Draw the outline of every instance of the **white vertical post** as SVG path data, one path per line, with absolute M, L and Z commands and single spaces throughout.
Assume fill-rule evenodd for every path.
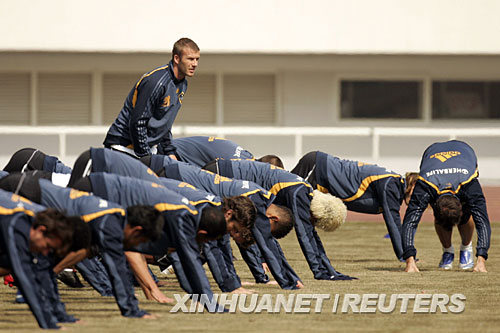
M 66 159 L 66 132 L 60 132 L 59 135 L 59 156 L 62 161 L 65 161 Z
M 298 161 L 302 156 L 302 152 L 303 136 L 302 134 L 295 134 L 295 159 Z

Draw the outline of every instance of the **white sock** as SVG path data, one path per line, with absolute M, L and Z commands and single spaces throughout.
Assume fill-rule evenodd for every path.
M 467 245 L 465 245 L 461 244 L 460 249 L 460 251 L 472 251 L 472 241 Z
M 444 248 L 443 246 L 443 252 L 454 253 L 454 249 L 453 245 L 448 248 Z

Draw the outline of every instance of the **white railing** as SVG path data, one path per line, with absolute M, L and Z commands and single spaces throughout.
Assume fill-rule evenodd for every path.
M 229 127 L 205 126 L 173 126 L 173 136 L 209 135 L 223 137 L 230 135 L 280 136 L 294 136 L 294 156 L 297 160 L 303 155 L 302 146 L 304 136 L 338 136 L 371 137 L 372 141 L 371 156 L 373 160 L 378 160 L 380 153 L 380 137 L 416 137 L 437 136 L 452 139 L 458 137 L 500 137 L 500 128 L 418 128 L 410 127 L 406 128 L 398 127 L 243 127 L 239 126 Z M 0 134 L 51 135 L 58 135 L 59 156 L 63 161 L 67 154 L 66 144 L 68 135 L 102 135 L 103 139 L 109 127 L 105 126 L 0 126 Z

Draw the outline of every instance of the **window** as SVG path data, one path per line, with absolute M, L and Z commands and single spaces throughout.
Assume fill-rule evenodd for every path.
M 0 73 L 0 118 L 3 125 L 28 125 L 30 122 L 30 74 L 6 73 Z
M 432 108 L 432 117 L 435 119 L 500 119 L 500 82 L 477 82 L 443 81 L 434 81 L 432 85 Z
M 249 124 L 274 125 L 276 117 L 275 114 L 275 79 L 274 75 L 257 75 L 253 74 L 243 75 L 224 75 L 223 79 L 224 109 L 224 124 L 239 124 L 244 125 Z
M 141 77 L 143 73 L 139 73 L 135 74 L 103 74 L 103 114 L 102 118 L 103 120 L 102 125 L 111 125 L 118 115 L 123 106 L 124 102 L 133 86 Z
M 90 74 L 64 74 L 39 74 L 39 106 L 38 125 L 88 125 L 90 122 L 90 86 L 91 78 Z
M 183 99 L 181 108 L 176 118 L 175 123 L 178 124 L 215 124 L 216 118 L 216 111 L 215 102 L 216 98 L 215 85 L 215 75 L 201 74 L 197 74 L 193 77 L 188 79 L 188 86 L 186 94 Z
M 415 81 L 341 81 L 341 118 L 384 118 L 415 119 L 420 117 L 421 105 L 422 83 Z

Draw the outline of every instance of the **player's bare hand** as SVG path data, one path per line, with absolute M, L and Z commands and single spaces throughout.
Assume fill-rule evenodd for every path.
M 485 259 L 481 256 L 479 256 L 478 255 L 476 264 L 473 269 L 473 272 L 487 272 L 485 265 Z
M 297 281 L 296 286 L 296 287 L 300 289 L 304 289 L 305 288 L 304 284 L 300 281 Z
M 175 160 L 177 160 L 177 157 L 173 154 L 167 156 L 169 156 L 169 157 Z
M 256 291 L 254 290 L 248 289 L 241 287 L 236 289 L 231 292 L 233 294 L 252 294 Z
M 174 304 L 174 299 L 168 297 L 164 295 L 161 291 L 157 290 L 153 290 L 151 293 L 152 299 L 160 303 L 164 304 L 168 303 L 169 304 Z
M 255 283 L 247 281 L 242 281 L 241 284 L 243 286 L 254 286 L 255 284 Z
M 145 319 L 153 320 L 158 319 L 158 316 L 154 314 L 146 314 L 144 315 L 140 318 Z
M 268 266 L 267 263 L 262 263 L 263 270 L 267 273 L 271 272 L 270 271 Z
M 276 281 L 270 281 L 265 284 L 267 285 L 278 285 L 278 282 Z

